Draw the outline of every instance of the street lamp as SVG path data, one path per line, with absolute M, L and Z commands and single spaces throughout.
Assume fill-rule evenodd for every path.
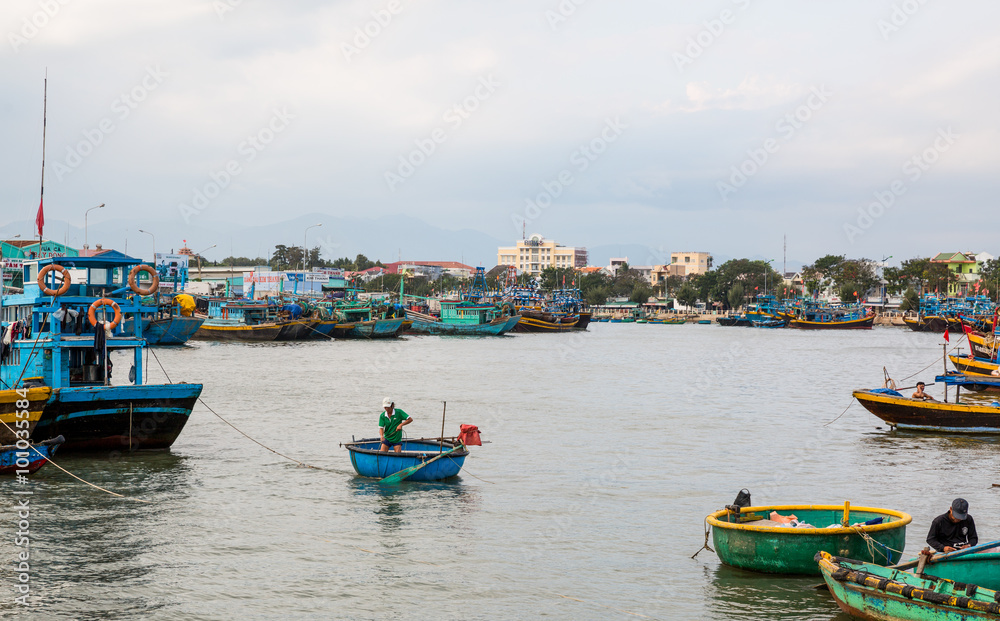
M 306 236 L 309 229 L 322 226 L 322 222 L 317 224 L 306 227 L 304 234 L 303 249 L 303 272 L 305 272 L 306 268 L 307 251 L 306 246 Z
M 155 266 L 155 236 L 151 233 L 142 229 L 138 229 L 140 233 L 148 234 L 151 236 L 152 240 L 153 248 L 152 246 L 153 254 L 153 263 Z
M 207 248 L 197 253 L 198 261 L 198 272 L 199 280 L 203 279 L 202 278 L 202 253 L 217 246 L 217 244 L 213 244 Z
M 88 216 L 90 211 L 97 209 L 104 208 L 106 204 L 101 204 L 86 210 L 85 215 L 85 242 L 83 246 L 85 250 L 89 248 L 87 235 L 88 231 Z
M 767 295 L 767 277 L 770 270 L 770 264 L 774 262 L 776 259 L 771 259 L 765 262 L 765 286 L 764 295 Z
M 882 263 L 881 268 L 882 266 L 881 282 L 882 280 L 882 309 L 884 313 L 887 305 L 887 295 L 886 286 L 887 282 L 884 276 L 884 272 L 886 265 L 887 260 L 894 257 L 890 255 L 888 256 L 883 256 Z

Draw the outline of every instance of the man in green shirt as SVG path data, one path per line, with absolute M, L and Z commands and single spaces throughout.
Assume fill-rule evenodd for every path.
M 402 448 L 402 428 L 406 425 L 412 423 L 412 418 L 403 411 L 394 407 L 394 403 L 390 398 L 386 397 L 383 401 L 384 412 L 380 414 L 379 421 L 379 430 L 381 441 L 380 451 L 386 452 L 391 448 L 396 452 L 401 452 Z

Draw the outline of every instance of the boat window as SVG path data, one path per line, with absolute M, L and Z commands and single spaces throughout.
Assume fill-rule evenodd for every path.
M 20 366 L 20 348 L 15 347 L 10 349 L 11 350 L 7 358 L 4 362 L 4 365 L 11 366 Z
M 89 271 L 89 284 L 93 286 L 104 286 L 108 284 L 107 279 L 107 270 L 103 268 L 91 268 Z

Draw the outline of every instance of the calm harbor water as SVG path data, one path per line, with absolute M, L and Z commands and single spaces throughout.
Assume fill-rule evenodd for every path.
M 593 324 L 586 333 L 482 339 L 411 337 L 397 341 L 248 345 L 203 343 L 154 351 L 173 381 L 204 382 L 204 401 L 248 435 L 322 470 L 298 467 L 248 441 L 200 405 L 170 453 L 61 458 L 62 466 L 97 484 L 148 502 L 123 501 L 85 487 L 49 466 L 31 480 L 32 606 L 27 612 L 14 604 L 14 496 L 3 503 L 4 570 L 0 616 L 45 619 L 523 619 L 844 619 L 827 593 L 810 588 L 821 579 L 763 577 L 722 566 L 708 550 L 689 558 L 704 542 L 703 518 L 748 487 L 756 504 L 806 502 L 882 506 L 912 513 L 906 552 L 920 550 L 930 522 L 957 496 L 968 498 L 983 541 L 999 538 L 998 439 L 891 432 L 857 404 L 827 427 L 849 404 L 851 388 L 881 385 L 883 365 L 897 380 L 932 365 L 915 378 L 930 382 L 941 367 L 941 337 L 885 327 L 868 332 L 817 333 L 691 325 Z M 391 491 L 355 476 L 340 442 L 375 435 L 382 397 L 390 396 L 416 420 L 406 429 L 410 436 L 435 436 L 440 432 L 442 401 L 447 401 L 447 434 L 455 434 L 460 423 L 478 424 L 489 444 L 474 448 L 460 480 L 441 484 L 405 484 Z M 151 381 L 164 381 L 153 356 L 149 358 Z

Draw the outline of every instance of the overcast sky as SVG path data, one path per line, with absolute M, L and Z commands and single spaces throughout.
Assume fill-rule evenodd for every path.
M 1000 165 L 997 104 L 1000 85 L 1000 5 L 994 1 L 845 0 L 840 2 L 718 0 L 709 2 L 574 0 L 484 2 L 181 0 L 5 0 L 0 22 L 1 223 L 33 217 L 38 204 L 43 76 L 49 68 L 46 217 L 82 224 L 85 208 L 106 203 L 90 220 L 275 223 L 312 213 L 378 217 L 403 213 L 444 229 L 475 229 L 507 242 L 536 231 L 567 245 L 644 244 L 667 251 L 704 250 L 727 256 L 781 255 L 782 234 L 788 234 L 789 256 L 806 261 L 826 253 L 901 258 L 958 250 L 998 252 L 997 195 Z

